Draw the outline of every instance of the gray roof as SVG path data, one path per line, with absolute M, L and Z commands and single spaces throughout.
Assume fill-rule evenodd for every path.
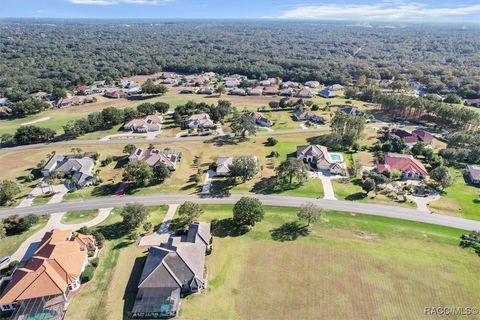
M 57 166 L 59 162 L 63 161 L 65 158 L 65 156 L 61 154 L 54 154 L 45 165 L 43 168 L 45 170 L 51 171 L 52 170 Z
M 480 180 L 480 166 L 478 165 L 467 165 L 467 169 L 473 179 L 478 180 Z

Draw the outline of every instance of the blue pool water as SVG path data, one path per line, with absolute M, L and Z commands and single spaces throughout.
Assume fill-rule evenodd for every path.
M 341 161 L 342 158 L 341 155 L 337 154 L 331 154 L 330 156 L 332 160 L 337 161 Z

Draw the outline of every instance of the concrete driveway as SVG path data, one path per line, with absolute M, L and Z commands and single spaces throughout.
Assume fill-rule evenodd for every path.
M 157 246 L 167 241 L 170 235 L 169 227 L 176 211 L 179 205 L 175 203 L 174 205 L 170 205 L 160 227 L 153 233 L 149 235 L 145 236 L 140 239 L 139 246 Z
M 323 199 L 336 200 L 337 200 L 335 196 L 333 187 L 331 181 L 334 179 L 339 179 L 343 177 L 344 176 L 336 175 L 332 175 L 329 171 L 325 170 L 321 170 L 323 171 L 311 172 L 310 171 L 310 175 L 312 178 L 316 178 L 321 180 L 324 192 L 324 196 Z
M 212 170 L 209 169 L 207 172 L 202 189 L 201 194 L 206 194 L 210 193 L 211 183 L 212 183 L 212 179 L 216 174 L 216 172 Z

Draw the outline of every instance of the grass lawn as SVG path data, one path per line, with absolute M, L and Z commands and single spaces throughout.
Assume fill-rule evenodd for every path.
M 49 219 L 49 215 L 43 215 L 39 217 L 39 222 L 31 227 L 30 229 L 22 233 L 8 236 L 0 240 L 0 256 L 7 256 L 13 254 L 24 241 L 39 230 L 44 227 Z
M 39 205 L 43 205 L 48 203 L 53 196 L 53 193 L 49 192 L 38 196 L 33 199 L 32 204 L 34 206 Z
M 458 241 L 462 231 L 438 226 L 380 217 L 333 212 L 327 212 L 325 221 L 312 226 L 307 230 L 296 220 L 296 208 L 266 207 L 265 218 L 248 233 L 232 232 L 230 220 L 232 205 L 204 205 L 205 214 L 200 219 L 214 223 L 214 252 L 207 257 L 208 289 L 200 295 L 192 295 L 182 300 L 179 319 L 390 319 L 394 318 L 417 319 L 422 317 L 425 306 L 448 305 L 475 306 L 480 299 L 477 283 L 478 256 L 471 251 L 459 248 Z M 85 286 L 69 307 L 66 319 L 128 319 L 125 315 L 132 305 L 144 257 L 145 251 L 119 238 L 101 251 L 101 263 L 93 280 Z M 119 217 L 113 214 L 100 228 L 115 229 Z
M 94 209 L 92 210 L 86 210 L 72 211 L 68 212 L 62 216 L 61 221 L 62 223 L 67 224 L 74 224 L 86 222 L 92 220 L 96 217 L 97 217 L 99 213 L 99 209 Z
M 353 178 L 346 184 L 333 180 L 332 184 L 336 198 L 340 200 L 344 200 L 383 204 L 389 205 L 393 205 L 412 208 L 416 208 L 416 204 L 409 200 L 405 202 L 392 201 L 393 200 L 384 195 L 379 194 L 375 195 L 372 191 L 367 197 L 359 184 L 359 178 Z
M 115 208 L 107 219 L 93 229 L 102 232 L 106 238 L 105 244 L 99 254 L 100 262 L 93 279 L 89 282 L 83 285 L 80 292 L 71 302 L 66 315 L 65 319 L 76 319 L 80 320 L 89 319 L 122 319 L 124 294 L 124 288 L 119 288 L 118 283 L 123 283 L 124 280 L 128 281 L 136 257 L 145 254 L 144 250 L 139 248 L 127 239 L 127 233 L 121 223 L 122 220 L 120 214 L 122 208 Z M 167 206 L 156 206 L 154 207 L 148 207 L 150 214 L 148 220 L 155 226 L 159 225 L 163 219 L 167 210 Z M 134 298 L 135 292 L 132 297 L 128 292 L 129 299 Z M 142 227 L 139 227 L 138 232 L 143 232 Z
M 480 188 L 466 184 L 462 170 L 456 170 L 451 168 L 450 173 L 454 179 L 453 185 L 445 189 L 445 192 L 440 199 L 434 202 L 430 203 L 429 208 L 434 211 L 445 214 L 464 217 L 470 219 L 480 220 L 480 203 L 473 202 L 480 197 Z

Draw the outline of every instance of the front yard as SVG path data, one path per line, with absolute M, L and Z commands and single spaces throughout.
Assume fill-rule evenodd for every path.
M 232 233 L 228 219 L 231 215 L 232 205 L 204 205 L 205 214 L 200 219 L 214 223 L 214 252 L 207 257 L 208 289 L 200 295 L 193 295 L 183 299 L 179 319 L 248 319 L 377 318 L 421 318 L 425 305 L 475 305 L 480 298 L 476 285 L 477 255 L 458 246 L 459 230 L 425 224 L 372 216 L 327 212 L 326 221 L 313 225 L 308 233 L 297 222 L 294 208 L 266 207 L 265 219 L 246 234 Z M 131 308 L 146 251 L 127 241 L 120 238 L 109 242 L 101 254 L 101 262 L 94 279 L 85 286 L 69 307 L 66 319 L 127 319 L 126 314 Z M 119 219 L 115 214 L 102 227 L 111 229 Z
M 30 229 L 22 233 L 8 236 L 0 240 L 0 257 L 7 256 L 13 254 L 24 241 L 46 225 L 50 217 L 49 215 L 43 215 L 39 217 L 39 222 L 31 227 Z

